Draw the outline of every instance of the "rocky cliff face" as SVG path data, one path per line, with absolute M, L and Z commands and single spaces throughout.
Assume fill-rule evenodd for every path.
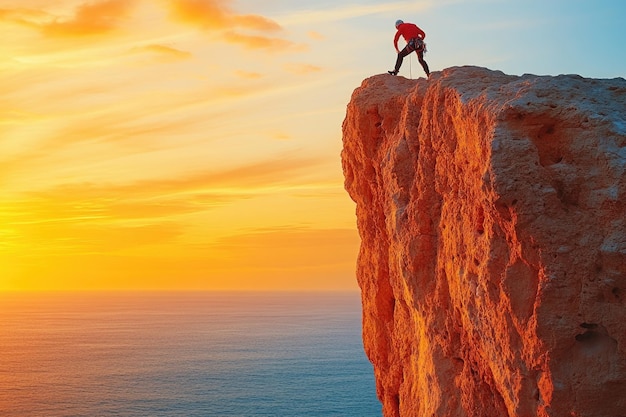
M 366 79 L 353 94 L 343 126 L 345 187 L 357 205 L 357 221 L 362 242 L 356 271 L 362 292 L 364 347 L 375 368 L 378 394 L 386 416 L 465 416 L 498 417 L 505 416 L 604 417 L 626 416 L 626 83 L 625 79 L 595 80 L 573 75 L 553 77 L 511 76 L 477 67 L 455 67 L 436 74 L 428 81 L 381 75 Z

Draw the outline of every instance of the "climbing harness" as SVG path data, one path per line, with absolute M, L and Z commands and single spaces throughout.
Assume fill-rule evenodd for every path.
M 410 52 L 416 51 L 417 52 L 422 52 L 426 53 L 426 43 L 420 38 L 412 38 L 408 43 L 408 47 Z

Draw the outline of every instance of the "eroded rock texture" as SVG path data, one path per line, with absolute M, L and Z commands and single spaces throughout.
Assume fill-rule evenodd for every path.
M 626 80 L 593 80 L 574 75 L 553 77 L 511 76 L 477 67 L 456 67 L 437 73 L 428 81 L 381 75 L 368 78 L 353 94 L 343 126 L 344 142 L 342 157 L 346 188 L 357 205 L 357 220 L 362 242 L 356 271 L 363 299 L 363 336 L 366 352 L 373 364 L 385 416 L 494 416 L 614 417 L 626 415 Z

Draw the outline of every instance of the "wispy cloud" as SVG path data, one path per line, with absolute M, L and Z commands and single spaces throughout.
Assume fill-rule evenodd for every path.
M 110 32 L 119 28 L 123 19 L 128 17 L 136 2 L 135 0 L 109 0 L 93 3 L 85 3 L 77 8 L 74 15 L 68 18 L 57 18 L 53 22 L 40 26 L 46 35 L 55 36 L 80 36 L 101 34 Z
M 307 35 L 310 39 L 317 40 L 325 40 L 326 38 L 324 35 L 316 31 L 309 31 L 307 34 Z
M 271 134 L 271 136 L 273 139 L 282 141 L 286 140 L 290 140 L 292 139 L 291 135 L 288 134 L 284 132 L 275 132 Z
M 240 78 L 247 79 L 259 79 L 263 77 L 263 75 L 257 72 L 246 71 L 242 70 L 235 70 L 235 75 Z
M 22 207 L 13 211 L 16 215 L 25 216 L 29 213 L 35 218 L 45 219 L 51 217 L 88 217 L 94 213 L 94 207 L 98 207 L 97 212 L 105 217 L 123 219 L 131 213 L 144 213 L 145 217 L 150 217 L 149 212 L 160 216 L 172 208 L 172 214 L 177 214 L 177 210 L 187 211 L 190 207 L 189 201 L 201 202 L 209 206 L 225 203 L 232 200 L 273 192 L 278 188 L 296 183 L 311 170 L 323 163 L 321 158 L 307 158 L 286 154 L 215 172 L 211 171 L 175 178 L 159 178 L 118 185 L 83 183 L 61 185 L 47 190 L 26 193 L 12 203 L 4 200 L 3 207 L 8 207 L 12 204 L 18 204 Z M 180 204 L 162 204 L 166 201 L 179 201 Z M 128 207 L 129 211 L 119 210 L 119 207 Z M 151 204 L 157 204 L 158 210 L 151 208 Z M 46 213 L 39 211 L 44 207 L 48 208 Z M 123 203 L 129 201 L 136 202 L 132 204 Z
M 126 184 L 96 184 L 84 183 L 68 184 L 41 191 L 25 193 L 10 199 L 6 198 L 0 199 L 0 231 L 4 244 L 0 249 L 6 251 L 25 249 L 29 245 L 41 252 L 66 252 L 86 253 L 94 251 L 116 251 L 122 248 L 159 243 L 173 243 L 190 224 L 179 216 L 195 213 L 202 213 L 239 200 L 245 200 L 272 193 L 292 182 L 297 182 L 310 168 L 319 164 L 319 160 L 288 157 L 277 157 L 272 159 L 217 172 L 209 172 L 172 179 L 155 179 Z
M 306 32 L 317 25 L 286 31 L 277 17 L 247 10 L 244 2 L 221 0 L 66 0 L 48 3 L 43 0 L 0 1 L 0 25 L 8 39 L 0 48 L 7 59 L 0 63 L 0 137 L 8 139 L 0 142 L 0 263 L 1 288 L 6 285 L 5 276 L 17 282 L 32 276 L 32 287 L 83 288 L 81 279 L 99 274 L 101 287 L 111 287 L 110 280 L 127 281 L 138 288 L 150 286 L 159 275 L 170 287 L 185 286 L 180 280 L 201 276 L 203 287 L 214 287 L 213 274 L 218 266 L 231 278 L 247 267 L 231 260 L 243 253 L 266 272 L 281 269 L 281 257 L 290 259 L 284 279 L 294 276 L 299 267 L 315 271 L 314 275 L 329 277 L 347 243 L 343 231 L 314 232 L 316 228 L 337 229 L 351 225 L 337 209 L 347 197 L 328 193 L 341 188 L 336 157 L 336 137 L 299 127 L 327 119 L 315 116 L 320 99 L 301 94 L 326 86 L 314 56 L 287 59 L 276 52 L 300 52 L 324 37 L 317 32 Z M 346 259 L 342 275 L 351 270 L 352 253 Z M 301 83 L 302 74 L 313 74 L 311 82 Z M 251 282 L 259 277 L 252 268 L 247 273 Z M 303 231 L 293 224 L 311 226 Z
M 0 8 L 0 21 L 10 22 L 30 27 L 39 27 L 43 24 L 49 23 L 54 20 L 53 16 L 45 11 L 27 8 L 15 8 L 11 9 L 5 8 Z
M 303 44 L 298 44 L 283 38 L 275 37 L 271 37 L 260 35 L 251 35 L 233 31 L 227 31 L 222 34 L 222 39 L 229 43 L 241 45 L 247 49 L 262 49 L 277 52 L 298 52 L 305 51 L 308 47 Z
M 269 34 L 279 33 L 283 30 L 282 26 L 272 19 L 257 14 L 242 14 L 235 11 L 230 7 L 230 2 L 226 0 L 170 0 L 171 15 L 176 20 L 183 23 L 199 27 L 207 31 L 216 33 L 218 38 L 225 42 L 238 45 L 250 50 L 261 49 L 276 52 L 290 52 L 307 50 L 305 45 L 297 44 L 283 37 Z
M 282 67 L 288 72 L 294 74 L 301 75 L 313 73 L 322 71 L 322 68 L 318 66 L 310 64 L 298 63 L 287 63 Z
M 224 0 L 171 0 L 170 5 L 173 17 L 183 22 L 199 26 L 208 29 L 218 30 L 236 27 L 266 32 L 271 31 L 278 31 L 282 29 L 280 25 L 271 19 L 258 15 L 240 14 L 232 10 L 229 6 L 229 2 Z
M 199 28 L 213 35 L 212 39 L 241 46 L 247 49 L 259 49 L 277 52 L 297 52 L 306 50 L 306 45 L 294 43 L 282 35 L 283 27 L 273 19 L 257 14 L 240 13 L 232 8 L 229 0 L 163 0 L 157 7 L 166 7 L 169 11 L 171 19 L 179 23 Z M 51 38 L 77 38 L 114 33 L 130 25 L 137 16 L 133 16 L 133 11 L 140 8 L 141 0 L 102 0 L 93 2 L 85 2 L 75 8 L 72 13 L 65 15 L 55 12 L 25 8 L 0 8 L 0 21 L 9 22 L 34 28 Z
M 152 55 L 158 57 L 160 61 L 167 62 L 179 61 L 184 60 L 190 59 L 193 55 L 189 52 L 180 50 L 175 48 L 163 45 L 155 44 L 148 45 L 135 47 L 133 47 L 130 51 L 131 54 L 147 54 Z

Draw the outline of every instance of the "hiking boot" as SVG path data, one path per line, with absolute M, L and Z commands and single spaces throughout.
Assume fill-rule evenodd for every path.
M 389 71 L 387 72 L 391 75 L 395 75 L 393 76 L 397 75 L 398 72 L 394 70 L 395 71 Z

